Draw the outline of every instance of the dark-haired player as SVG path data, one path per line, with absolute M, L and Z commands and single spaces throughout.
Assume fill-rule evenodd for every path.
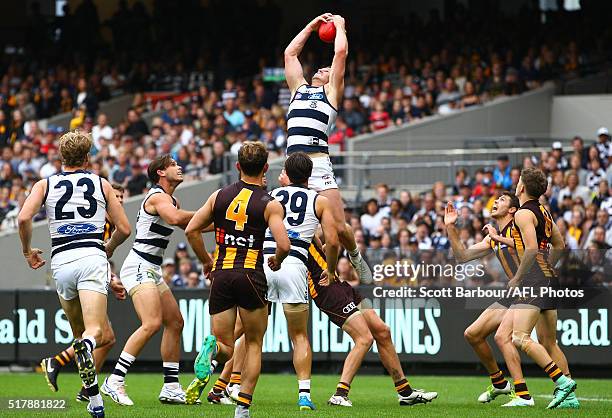
M 62 368 L 72 361 L 74 357 L 74 348 L 70 346 L 54 356 L 42 359 L 40 366 L 50 389 L 54 392 L 58 392 L 58 386 L 57 379 Z M 103 330 L 102 331 L 104 340 L 109 342 L 102 346 L 97 346 L 93 353 L 97 373 L 99 374 L 109 352 L 115 344 L 115 336 L 108 317 Z M 111 275 L 110 287 L 117 298 L 121 300 L 125 299 L 125 290 L 123 286 L 116 276 Z M 108 242 L 115 227 L 107 216 L 104 228 L 104 242 Z M 114 183 L 110 186 L 112 186 L 114 193 L 121 205 L 123 205 L 124 189 L 121 185 Z M 82 387 L 76 396 L 76 401 L 85 402 L 89 400 L 86 388 Z
M 556 408 L 572 395 L 577 385 L 571 377 L 565 375 L 541 344 L 531 339 L 531 334 L 541 314 L 548 316 L 556 323 L 556 302 L 553 297 L 539 294 L 542 287 L 558 288 L 558 279 L 553 269 L 560 256 L 559 251 L 565 248 L 564 241 L 549 211 L 538 200 L 546 191 L 548 184 L 545 174 L 541 170 L 534 168 L 524 168 L 516 188 L 516 193 L 522 207 L 515 214 L 513 233 L 514 243 L 520 262 L 517 270 L 509 284 L 510 287 L 531 287 L 537 297 L 528 296 L 516 298 L 504 320 L 512 321 L 512 343 L 530 357 L 548 374 L 556 386 L 553 398 L 546 409 Z
M 221 363 L 230 359 L 233 354 L 235 337 L 234 333 L 236 318 L 240 316 L 244 331 L 246 356 L 241 378 L 241 388 L 234 417 L 248 417 L 253 394 L 260 371 L 262 346 L 268 318 L 267 284 L 263 269 L 263 246 L 266 229 L 269 228 L 276 243 L 275 253 L 268 258 L 268 265 L 275 272 L 289 253 L 290 243 L 283 221 L 284 213 L 283 206 L 262 189 L 263 177 L 267 169 L 268 152 L 262 142 L 245 142 L 239 150 L 237 167 L 241 176 L 239 181 L 215 192 L 196 213 L 185 229 L 189 242 L 211 280 L 209 307 L 212 325 L 212 334 L 206 337 L 194 365 L 196 377 L 187 389 L 188 403 L 199 397 L 212 372 L 211 364 L 213 359 Z M 201 232 L 214 223 L 216 247 L 212 260 L 205 248 Z
M 163 155 L 153 160 L 148 166 L 148 177 L 154 185 L 145 196 L 138 213 L 136 228 L 136 236 L 131 250 L 124 262 L 120 274 L 121 280 L 133 303 L 141 324 L 128 339 L 111 375 L 105 379 L 100 390 L 119 404 L 129 406 L 134 404 L 125 391 L 125 377 L 144 345 L 164 326 L 160 349 L 163 365 L 164 382 L 158 398 L 163 403 L 185 403 L 185 394 L 179 382 L 180 338 L 183 326 L 183 320 L 176 299 L 162 277 L 161 264 L 175 226 L 184 228 L 195 212 L 180 209 L 178 201 L 173 197 L 174 190 L 183 180 L 182 170 L 170 155 Z

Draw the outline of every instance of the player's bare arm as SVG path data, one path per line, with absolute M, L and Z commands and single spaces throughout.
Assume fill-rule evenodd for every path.
M 481 241 L 467 248 L 461 243 L 457 229 L 455 225 L 458 215 L 456 210 L 452 202 L 448 202 L 445 211 L 444 221 L 447 229 L 448 236 L 454 256 L 458 262 L 462 263 L 481 258 L 489 254 L 491 250 L 490 243 L 490 238 L 487 236 Z
M 298 57 L 301 52 L 311 33 L 317 31 L 319 27 L 322 23 L 332 21 L 332 13 L 324 13 L 314 19 L 306 25 L 290 43 L 286 48 L 284 53 L 285 69 L 285 77 L 292 95 L 293 96 L 300 85 L 307 84 L 303 73 L 303 69 Z
M 550 251 L 548 260 L 551 266 L 554 267 L 562 256 L 565 248 L 565 243 L 564 239 L 557 226 L 555 222 L 552 225 L 552 232 L 551 241 L 552 247 Z
M 266 208 L 264 214 L 266 222 L 276 243 L 276 250 L 274 256 L 269 257 L 268 262 L 269 267 L 274 271 L 278 270 L 283 260 L 288 256 L 290 249 L 290 243 L 284 223 L 284 210 L 280 202 L 273 200 L 266 205 Z
M 486 224 L 482 231 L 490 237 L 490 239 L 496 242 L 499 242 L 509 247 L 514 248 L 515 244 L 513 239 L 509 237 L 505 237 L 499 234 L 497 230 L 490 224 Z
M 157 214 L 166 222 L 170 225 L 179 227 L 183 229 L 185 228 L 193 216 L 195 212 L 184 210 L 174 206 L 171 196 L 165 193 L 157 193 L 150 197 L 145 204 L 145 209 L 152 214 Z
M 32 219 L 38 212 L 43 203 L 46 190 L 46 180 L 39 180 L 33 187 L 31 192 L 26 199 L 22 208 L 18 216 L 19 234 L 21 241 L 23 254 L 31 268 L 37 269 L 45 265 L 46 261 L 41 257 L 42 251 L 37 248 L 31 248 L 32 224 Z
M 116 196 L 110 183 L 106 180 L 102 178 L 102 184 L 103 192 L 107 200 L 107 215 L 110 221 L 115 227 L 115 229 L 111 236 L 111 238 L 105 245 L 107 256 L 111 258 L 116 248 L 121 244 L 130 236 L 131 230 L 130 224 L 124 209 L 119 200 Z
M 536 259 L 538 248 L 536 230 L 537 220 L 534 214 L 530 210 L 522 209 L 515 214 L 515 225 L 520 231 L 524 244 L 524 252 L 520 262 L 520 264 L 514 277 L 509 283 L 510 287 L 519 286 L 524 276 L 532 267 Z
M 215 191 L 205 203 L 193 216 L 185 229 L 185 233 L 190 244 L 203 266 L 203 271 L 205 275 L 209 274 L 212 268 L 213 261 L 205 248 L 205 244 L 202 235 L 202 231 L 213 224 L 213 210 L 218 191 Z
M 336 35 L 334 43 L 334 56 L 332 62 L 330 73 L 330 80 L 328 88 L 326 92 L 328 99 L 333 106 L 337 109 L 342 97 L 344 90 L 344 81 L 346 65 L 346 60 L 348 53 L 348 41 L 346 33 L 344 18 L 338 15 L 334 15 L 332 20 L 336 28 Z
M 328 199 L 323 196 L 319 195 L 316 201 L 316 205 L 315 210 L 317 215 L 321 220 L 321 224 L 326 244 L 325 247 L 325 252 L 327 263 L 327 273 L 328 281 L 333 281 L 335 280 L 339 248 L 339 241 L 334 218 Z

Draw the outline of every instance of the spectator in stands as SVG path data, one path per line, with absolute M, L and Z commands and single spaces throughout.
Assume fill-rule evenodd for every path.
M 240 126 L 245 122 L 245 116 L 240 110 L 235 107 L 235 98 L 228 97 L 224 102 L 224 109 L 223 116 L 231 126 L 235 129 Z
M 218 140 L 213 143 L 213 149 L 212 151 L 213 155 L 210 161 L 208 173 L 212 174 L 218 174 L 223 172 L 225 168 L 225 154 L 226 150 L 225 145 L 222 141 Z
M 385 129 L 390 126 L 390 122 L 391 124 L 389 113 L 386 111 L 383 103 L 377 100 L 374 105 L 374 111 L 370 115 L 370 127 L 372 131 L 376 131 Z
M 86 115 L 93 118 L 96 114 L 98 109 L 98 100 L 93 91 L 89 87 L 85 78 L 79 78 L 77 85 L 77 90 L 74 96 L 73 101 L 75 108 L 81 108 L 81 106 L 84 106 L 86 111 Z
M 170 287 L 174 286 L 173 280 L 176 273 L 175 263 L 173 258 L 169 257 L 164 259 L 162 265 L 162 277 L 165 283 Z
M 567 159 L 563 155 L 563 144 L 559 141 L 555 141 L 552 145 L 551 155 L 556 159 L 557 163 L 557 168 L 561 170 L 566 170 L 569 166 Z
M 148 176 L 144 173 L 142 165 L 138 161 L 131 166 L 132 170 L 131 175 L 127 183 L 126 188 L 128 192 L 128 196 L 136 196 L 144 193 L 149 186 L 149 180 Z
M 107 117 L 105 113 L 99 113 L 97 119 L 97 124 L 93 127 L 91 132 L 94 145 L 96 149 L 100 150 L 102 146 L 99 139 L 103 138 L 110 141 L 113 136 L 113 131 L 112 127 L 108 125 Z
M 360 111 L 356 110 L 356 103 L 355 99 L 351 98 L 345 98 L 343 102 L 343 107 L 341 111 L 339 116 L 345 121 L 348 126 L 353 132 L 358 133 L 362 132 L 365 125 L 365 120 L 363 115 Z
M 608 129 L 605 127 L 600 127 L 597 132 L 598 142 L 596 145 L 599 155 L 600 160 L 605 162 L 605 164 L 608 164 L 608 159 L 612 154 L 612 143 Z
M 127 120 L 128 124 L 125 130 L 125 134 L 133 137 L 139 139 L 144 135 L 149 135 L 149 128 L 145 122 L 137 112 L 134 108 L 128 110 L 127 116 Z
M 192 289 L 201 289 L 205 287 L 205 283 L 201 276 L 198 272 L 194 271 L 190 271 L 187 277 L 185 288 Z
M 493 178 L 496 185 L 505 190 L 510 188 L 512 185 L 512 180 L 510 175 L 511 169 L 509 161 L 509 157 L 506 155 L 501 155 L 497 157 L 497 163 L 496 167 L 493 172 Z
M 117 164 L 115 165 L 110 173 L 110 181 L 116 183 L 123 185 L 127 183 L 128 178 L 132 176 L 132 169 L 129 164 L 129 160 L 128 156 L 125 152 L 121 152 L 118 156 L 117 160 Z
M 366 203 L 365 208 L 365 212 L 360 219 L 361 225 L 365 232 L 371 237 L 378 235 L 378 228 L 384 215 L 384 214 L 379 211 L 378 203 L 376 199 L 369 199 Z

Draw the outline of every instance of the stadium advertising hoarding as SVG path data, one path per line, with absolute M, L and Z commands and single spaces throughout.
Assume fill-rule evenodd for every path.
M 477 358 L 463 337 L 463 331 L 479 314 L 484 300 L 469 298 L 445 297 L 441 289 L 437 289 L 436 297 L 408 297 L 405 291 L 396 291 L 396 297 L 376 297 L 381 288 L 362 288 L 362 294 L 371 298 L 372 304 L 389 326 L 396 349 L 402 361 L 423 362 L 476 363 Z M 0 361 L 25 363 L 38 360 L 46 354 L 57 352 L 71 342 L 72 336 L 68 322 L 59 305 L 55 292 L 50 289 L 0 292 Z M 592 364 L 611 365 L 610 346 L 610 299 L 606 294 L 602 301 L 587 308 L 560 309 L 557 327 L 559 344 L 574 364 Z M 185 323 L 181 343 L 183 360 L 194 360 L 203 338 L 210 332 L 210 318 L 208 312 L 208 290 L 174 290 Z M 312 303 L 309 328 L 314 361 L 342 361 L 351 346 L 351 339 L 328 320 L 327 316 Z M 288 361 L 291 357 L 291 346 L 281 306 L 272 306 L 268 327 L 264 342 L 264 361 Z M 109 314 L 118 342 L 111 352 L 110 359 L 116 358 L 124 342 L 139 325 L 131 303 L 109 298 Z M 138 358 L 143 361 L 159 361 L 160 332 L 144 349 Z M 375 360 L 377 356 L 375 345 L 365 360 Z

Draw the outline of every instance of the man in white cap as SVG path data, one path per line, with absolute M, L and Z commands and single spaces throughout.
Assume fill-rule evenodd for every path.
M 552 145 L 552 150 L 551 154 L 557 159 L 557 168 L 561 170 L 566 170 L 569 166 L 568 160 L 563 156 L 563 146 L 561 142 L 562 141 L 555 141 Z
M 607 127 L 600 127 L 597 131 L 598 141 L 599 141 L 596 145 L 599 152 L 600 159 L 601 159 L 603 163 L 607 168 L 608 162 L 608 158 L 612 156 L 612 143 L 610 140 L 610 135 Z

